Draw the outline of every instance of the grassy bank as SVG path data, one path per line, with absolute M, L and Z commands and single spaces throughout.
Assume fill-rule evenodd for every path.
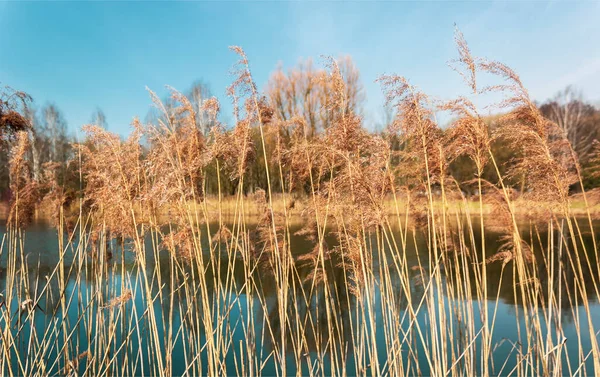
M 209 220 L 216 221 L 221 217 L 228 220 L 239 213 L 239 200 L 233 196 L 227 196 L 220 199 L 215 196 L 208 196 L 203 202 L 188 203 L 191 209 L 195 207 L 198 213 L 207 211 Z M 274 194 L 272 204 L 274 212 L 281 213 L 286 212 L 296 223 L 306 221 L 309 217 L 310 200 L 303 196 L 291 196 L 285 200 L 281 194 Z M 560 216 L 561 211 L 553 202 L 538 202 L 525 199 L 515 199 L 514 203 L 515 207 L 514 213 L 521 220 L 545 220 L 551 213 Z M 444 209 L 449 215 L 480 214 L 478 197 L 473 197 L 468 199 L 448 201 L 444 202 L 441 198 L 434 198 L 433 205 L 438 211 Z M 587 194 L 587 204 L 580 193 L 570 198 L 571 215 L 576 216 L 585 216 L 589 214 L 595 218 L 600 218 L 600 196 L 595 192 Z M 411 211 L 408 200 L 396 200 L 392 197 L 388 197 L 381 203 L 386 215 L 393 216 L 399 213 L 403 215 Z M 244 217 L 251 221 L 256 220 L 264 214 L 264 207 L 253 199 L 250 194 L 244 204 Z M 481 212 L 486 216 L 493 215 L 498 208 L 493 199 L 484 197 L 484 202 Z M 49 221 L 54 215 L 38 208 L 35 215 L 36 220 Z M 0 220 L 6 220 L 9 212 L 9 203 L 3 201 L 0 205 Z M 158 216 L 166 216 L 170 210 L 164 207 Z M 73 212 L 79 211 L 75 205 L 67 210 Z
M 446 133 L 437 125 L 432 100 L 401 76 L 380 77 L 388 102 L 398 115 L 389 132 L 396 138 L 369 133 L 349 106 L 343 72 L 334 60 L 329 60 L 325 109 L 329 124 L 321 134 L 309 135 L 304 118 L 279 119 L 252 80 L 248 59 L 240 47 L 232 48 L 239 58 L 230 92 L 235 105 L 235 128 L 215 127 L 208 136 L 202 135 L 194 107 L 184 95 L 173 90 L 174 107 L 167 107 L 151 92 L 152 102 L 164 113 L 155 124 L 134 123 L 134 133 L 126 140 L 98 126 L 85 126 L 86 141 L 73 147 L 78 152 L 71 165 L 79 180 L 76 188 L 62 186 L 58 169 L 50 165 L 41 179 L 31 174 L 27 133 L 17 133 L 10 162 L 12 201 L 0 252 L 4 291 L 0 314 L 2 334 L 0 369 L 1 375 L 150 375 L 347 376 L 350 370 L 361 376 L 521 376 L 598 375 L 600 362 L 596 313 L 600 292 L 600 261 L 593 223 L 599 208 L 591 193 L 569 196 L 572 186 L 584 187 L 577 157 L 555 125 L 543 117 L 515 72 L 501 63 L 472 57 L 461 33 L 457 32 L 458 64 L 472 96 L 499 90 L 505 98 L 499 106 L 511 106 L 493 133 L 466 97 L 435 106 L 454 113 L 457 119 Z M 57 258 L 50 268 L 31 258 L 28 227 L 41 207 L 52 225 Z M 469 183 L 486 196 L 464 199 L 460 185 L 449 175 L 449 166 L 459 155 L 469 158 L 477 172 Z M 491 146 L 501 136 L 517 148 L 510 167 L 499 166 Z M 482 70 L 503 84 L 478 90 L 475 77 Z M 205 196 L 208 169 L 215 173 L 218 196 Z M 214 98 L 202 105 L 206 116 L 216 122 L 219 105 Z M 248 177 L 260 176 L 265 185 L 246 196 Z M 498 310 L 514 313 L 508 322 L 498 322 Z M 517 197 L 510 186 L 522 181 L 523 195 Z M 492 183 L 482 178 L 485 168 L 496 174 Z M 566 332 L 566 318 L 574 325 L 575 335 Z M 310 194 L 305 198 L 294 197 L 300 187 Z M 261 172 L 249 169 L 253 161 L 260 161 Z M 515 330 L 513 339 L 503 338 L 507 329 Z M 500 346 L 509 345 L 507 353 L 497 354 Z

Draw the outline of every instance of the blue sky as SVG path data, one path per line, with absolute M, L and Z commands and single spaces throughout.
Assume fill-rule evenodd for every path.
M 261 89 L 280 62 L 286 67 L 294 65 L 301 58 L 313 57 L 318 64 L 320 56 L 350 54 L 360 70 L 367 95 L 366 122 L 372 125 L 380 120 L 383 97 L 375 78 L 384 73 L 401 73 L 429 94 L 445 99 L 465 92 L 459 78 L 445 63 L 456 56 L 453 43 L 453 24 L 458 23 L 475 55 L 503 61 L 517 71 L 536 100 L 545 100 L 567 85 L 574 84 L 590 100 L 600 102 L 600 2 L 543 2 L 539 1 L 479 2 L 475 1 L 387 2 L 51 2 L 4 2 L 0 0 L 0 83 L 31 93 L 39 106 L 52 101 L 63 111 L 72 132 L 91 120 L 91 113 L 99 106 L 105 113 L 111 130 L 125 135 L 134 116 L 145 117 L 151 103 L 145 89 L 146 85 L 163 96 L 167 84 L 183 91 L 194 81 L 200 79 L 209 84 L 212 91 L 223 103 L 229 103 L 224 90 L 231 80 L 229 71 L 236 58 L 227 48 L 231 45 L 240 45 L 246 50 L 256 82 Z

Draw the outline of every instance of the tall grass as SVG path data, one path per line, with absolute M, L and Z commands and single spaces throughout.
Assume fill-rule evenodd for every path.
M 451 64 L 464 77 L 470 96 L 437 104 L 400 75 L 380 78 L 388 103 L 397 109 L 397 118 L 384 136 L 366 132 L 361 117 L 348 106 L 344 77 L 335 60 L 327 60 L 329 92 L 325 102 L 332 121 L 322 134 L 312 135 L 303 118 L 279 119 L 254 84 L 248 59 L 240 47 L 232 48 L 239 58 L 228 93 L 234 104 L 235 128 L 228 130 L 218 123 L 219 104 L 215 98 L 205 101 L 201 109 L 216 125 L 208 136 L 201 134 L 194 108 L 187 98 L 173 89 L 172 98 L 179 106 L 167 109 L 152 91 L 151 100 L 162 114 L 153 125 L 134 121 L 132 134 L 126 141 L 94 125 L 84 127 L 88 139 L 75 147 L 82 191 L 72 195 L 61 188 L 51 166 L 40 183 L 30 179 L 26 134 L 19 135 L 11 156 L 11 189 L 14 195 L 0 257 L 6 266 L 0 324 L 2 328 L 0 367 L 4 375 L 171 375 L 182 372 L 187 375 L 389 375 L 588 375 L 600 372 L 600 357 L 592 308 L 598 299 L 599 264 L 591 211 L 583 221 L 572 214 L 569 187 L 582 182 L 574 153 L 555 125 L 543 118 L 516 74 L 503 64 L 473 57 L 461 33 L 455 34 L 460 57 Z M 57 235 L 58 263 L 50 269 L 30 255 L 25 232 L 36 206 L 50 212 Z M 473 205 L 447 171 L 450 162 L 466 155 L 476 166 L 477 205 Z M 497 130 L 490 130 L 472 98 L 501 90 L 506 114 Z M 526 174 L 528 188 L 519 200 L 534 203 L 540 210 L 537 218 L 520 218 L 509 182 Z M 497 137 L 513 141 L 520 149 L 507 173 L 498 166 L 490 145 Z M 268 185 L 248 197 L 242 188 L 250 161 L 262 160 Z M 497 323 L 499 309 L 507 299 L 515 313 L 516 339 L 503 339 L 504 324 Z M 219 192 L 210 205 L 205 192 L 207 168 L 216 168 Z M 450 131 L 442 132 L 434 116 L 436 108 L 455 113 Z M 562 323 L 567 316 L 577 329 L 577 339 L 567 344 Z M 492 74 L 503 81 L 497 86 L 479 88 L 478 74 Z M 235 195 L 226 199 L 220 188 L 226 179 L 237 183 Z M 496 183 L 481 179 L 485 166 L 492 166 L 497 173 Z M 401 136 L 405 148 L 399 152 L 391 147 L 390 136 Z M 299 198 L 297 187 L 308 187 L 308 195 Z M 260 145 L 250 136 L 258 129 Z M 496 235 L 495 246 L 487 242 Z

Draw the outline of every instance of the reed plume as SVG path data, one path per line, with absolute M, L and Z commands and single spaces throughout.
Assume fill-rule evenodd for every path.
M 134 123 L 134 131 L 124 143 L 119 136 L 111 133 L 100 127 L 90 125 L 82 127 L 87 135 L 86 143 L 74 145 L 81 155 L 82 162 L 80 167 L 82 175 L 86 182 L 84 193 L 84 203 L 90 209 L 91 213 L 98 216 L 97 231 L 104 227 L 115 237 L 134 238 L 137 224 L 133 211 L 135 207 L 140 205 L 145 191 L 144 168 L 141 161 L 142 153 L 139 141 L 141 136 L 141 126 L 137 119 Z
M 39 184 L 31 179 L 31 169 L 30 164 L 26 157 L 29 144 L 28 134 L 24 131 L 19 131 L 16 136 L 16 140 L 10 154 L 9 167 L 10 187 L 13 197 L 11 203 L 7 222 L 17 228 L 22 228 L 28 225 L 32 220 L 35 212 L 35 208 L 39 200 Z
M 325 70 L 276 75 L 265 98 L 252 79 L 248 57 L 240 47 L 231 47 L 239 59 L 233 70 L 233 84 L 226 90 L 233 103 L 233 125 L 219 123 L 221 107 L 216 98 L 204 99 L 199 106 L 171 87 L 168 102 L 148 90 L 158 116 L 146 125 L 135 119 L 131 136 L 126 140 L 97 126 L 84 126 L 87 139 L 78 145 L 70 165 L 80 168 L 82 193 L 65 187 L 57 163 L 46 164 L 39 183 L 32 178 L 26 132 L 15 133 L 9 171 L 13 198 L 9 219 L 9 227 L 22 228 L 30 221 L 40 200 L 59 231 L 58 265 L 35 282 L 40 274 L 23 251 L 30 246 L 18 231 L 2 239 L 1 255 L 8 249 L 6 281 L 0 306 L 0 322 L 10 325 L 3 330 L 0 369 L 14 375 L 66 373 L 88 375 L 186 374 L 237 375 L 293 374 L 324 375 L 497 375 L 507 371 L 497 361 L 513 366 L 512 375 L 586 374 L 586 355 L 592 355 L 599 371 L 600 360 L 590 305 L 599 288 L 596 241 L 573 214 L 570 191 L 580 169 L 563 136 L 540 112 L 517 75 L 505 65 L 475 57 L 458 28 L 454 34 L 459 57 L 449 63 L 463 78 L 469 93 L 446 102 L 435 101 L 401 76 L 380 76 L 387 104 L 395 109 L 396 117 L 384 134 L 370 133 L 356 103 L 360 97 L 357 71 L 342 61 L 326 58 Z M 506 112 L 495 129 L 481 113 L 478 98 L 496 90 L 509 95 L 498 107 Z M 514 312 L 516 335 L 510 351 L 503 350 L 497 313 Z M 460 183 L 450 175 L 450 164 L 462 157 L 475 164 L 475 178 Z M 515 159 L 500 167 L 493 145 L 500 140 L 509 140 Z M 504 84 L 480 89 L 480 74 L 487 72 L 505 80 Z M 34 307 L 42 296 L 55 317 L 42 321 Z M 568 315 L 579 333 L 565 346 L 563 326 Z M 437 110 L 449 112 L 454 117 L 448 129 L 438 127 Z M 89 261 L 86 252 L 91 245 L 105 251 L 108 258 Z M 27 302 L 17 329 L 12 327 L 12 308 Z M 291 103 L 298 84 L 308 94 L 298 103 Z M 590 347 L 582 333 L 582 314 L 587 315 Z M 460 189 L 476 182 L 477 200 Z M 208 133 L 198 119 L 208 119 L 214 127 Z M 511 185 L 525 182 L 521 193 Z M 216 196 L 206 189 L 216 186 Z
M 516 73 L 507 66 L 501 63 L 492 61 L 483 61 L 478 64 L 482 70 L 503 79 L 507 83 L 484 88 L 481 92 L 498 91 L 511 94 L 498 105 L 500 109 L 509 109 L 508 113 L 501 118 L 501 125 L 494 137 L 501 138 L 518 147 L 521 152 L 509 169 L 509 177 L 517 178 L 527 176 L 527 186 L 531 191 L 530 197 L 540 201 L 565 203 L 568 199 L 570 185 L 576 182 L 575 165 L 572 154 L 568 153 L 568 142 L 564 134 L 556 124 L 543 117 L 537 106 L 532 101 L 527 90 Z

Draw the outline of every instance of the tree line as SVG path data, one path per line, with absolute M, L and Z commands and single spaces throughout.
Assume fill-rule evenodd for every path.
M 364 113 L 365 94 L 359 71 L 348 55 L 337 59 L 337 65 L 344 80 L 345 102 L 342 106 L 331 106 L 332 96 L 337 89 L 327 72 L 328 67 L 317 68 L 310 59 L 302 62 L 287 70 L 280 67 L 271 74 L 262 96 L 265 112 L 262 117 L 268 130 L 270 119 L 286 122 L 301 118 L 303 122 L 302 136 L 309 140 L 326 131 L 339 112 L 351 111 L 359 115 Z M 40 180 L 46 164 L 53 164 L 60 183 L 66 188 L 74 190 L 80 189 L 81 181 L 77 168 L 73 136 L 69 133 L 64 114 L 55 103 L 37 107 L 28 95 L 5 86 L 0 95 L 0 198 L 5 201 L 11 198 L 8 165 L 11 147 L 15 133 L 27 129 L 30 148 L 28 155 L 31 167 L 31 179 Z M 585 101 L 583 95 L 570 86 L 539 106 L 541 113 L 550 120 L 558 125 L 570 143 L 578 158 L 586 189 L 600 187 L 600 180 L 596 172 L 598 144 L 600 137 L 600 107 Z M 184 94 L 194 109 L 198 131 L 204 137 L 209 138 L 217 121 L 203 110 L 203 105 L 213 96 L 206 82 L 196 81 Z M 255 126 L 249 130 L 255 156 L 272 156 L 277 153 L 278 143 L 286 143 L 293 137 L 291 128 L 279 127 L 277 132 L 266 132 L 264 152 L 259 128 Z M 276 171 L 276 166 L 265 167 L 265 158 L 254 158 L 249 160 L 243 190 L 246 194 L 267 186 L 267 172 Z M 465 192 L 473 194 L 474 190 L 469 184 L 478 173 L 473 160 L 463 156 L 453 160 L 449 167 L 451 176 L 462 185 Z M 218 180 L 218 165 L 209 165 L 204 172 L 203 191 L 207 194 L 216 194 L 221 184 L 221 192 L 234 194 L 239 183 L 236 179 Z M 167 97 L 161 101 L 163 109 L 150 111 L 143 121 L 155 124 L 177 121 L 177 98 Z M 378 132 L 388 140 L 393 151 L 401 152 L 406 146 L 401 136 L 388 130 L 394 119 L 394 114 L 387 108 L 382 108 L 383 121 Z M 507 169 L 514 157 L 514 152 L 504 139 L 495 139 L 492 149 L 501 169 Z M 102 110 L 96 109 L 90 119 L 89 123 L 107 129 L 107 120 Z M 520 177 L 512 177 L 511 185 L 518 190 L 525 190 L 527 177 L 525 173 Z M 481 178 L 493 182 L 497 175 L 489 166 L 481 172 Z M 491 133 L 494 129 L 499 115 L 485 117 Z M 281 182 L 273 178 L 271 187 L 274 193 L 282 191 Z M 308 193 L 308 184 L 304 187 L 294 187 L 295 192 Z M 391 164 L 399 164 L 401 158 L 392 156 Z

